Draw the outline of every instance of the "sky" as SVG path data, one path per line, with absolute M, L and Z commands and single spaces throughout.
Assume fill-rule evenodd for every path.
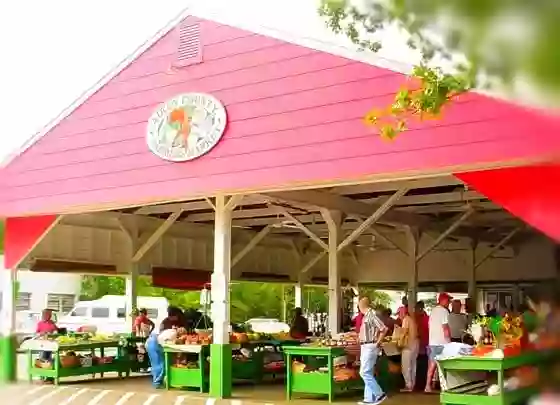
M 240 20 L 257 21 L 264 25 L 288 31 L 304 36 L 325 38 L 347 44 L 346 38 L 337 38 L 325 28 L 323 21 L 317 16 L 317 0 L 181 0 L 154 1 L 112 0 L 81 1 L 69 0 L 29 0 L 24 2 L 14 1 L 0 2 L 0 49 L 1 53 L 0 74 L 0 114 L 2 121 L 0 140 L 0 162 L 15 151 L 143 43 L 188 6 Z M 392 44 L 383 51 L 398 59 L 406 53 L 405 40 L 401 40 L 399 46 Z

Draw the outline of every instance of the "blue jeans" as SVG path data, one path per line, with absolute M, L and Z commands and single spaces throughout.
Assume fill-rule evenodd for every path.
M 365 344 L 361 346 L 360 363 L 360 375 L 363 380 L 365 385 L 364 394 L 364 402 L 373 403 L 383 394 L 383 391 L 377 382 L 374 376 L 374 370 L 379 354 L 379 348 L 373 344 Z
M 165 372 L 164 361 L 165 361 L 163 349 L 157 340 L 157 336 L 151 335 L 146 342 L 146 350 L 150 359 L 152 380 L 154 386 L 160 386 L 164 383 Z

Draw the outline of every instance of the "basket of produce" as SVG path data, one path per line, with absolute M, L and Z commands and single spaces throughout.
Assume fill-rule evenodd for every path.
M 60 356 L 60 366 L 63 368 L 72 368 L 79 367 L 81 363 L 80 364 L 80 360 L 77 356 L 73 355 L 62 355 L 64 356 Z
M 292 364 L 292 371 L 295 373 L 302 373 L 305 371 L 306 365 L 297 361 L 294 361 Z
M 98 360 L 98 364 L 111 364 L 114 362 L 115 358 L 116 357 L 110 356 L 106 356 L 104 357 L 100 357 Z
M 336 382 L 349 381 L 349 380 L 358 379 L 359 377 L 357 370 L 353 368 L 343 367 L 336 369 L 333 377 Z
M 35 362 L 35 368 L 48 369 L 53 369 L 53 363 L 50 361 L 45 360 L 41 359 L 36 359 Z
M 80 366 L 83 367 L 92 367 L 93 365 L 93 358 L 90 356 L 79 357 Z

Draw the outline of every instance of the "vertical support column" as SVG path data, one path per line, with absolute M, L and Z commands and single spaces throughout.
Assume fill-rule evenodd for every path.
M 127 266 L 127 274 L 125 277 L 125 302 L 127 325 L 133 325 L 134 320 L 132 314 L 133 309 L 137 309 L 137 283 L 139 271 L 138 264 L 130 262 Z
M 338 211 L 325 211 L 321 211 L 327 224 L 329 233 L 328 246 L 328 328 L 331 334 L 335 334 L 339 332 L 341 327 L 341 306 L 342 302 L 341 298 L 340 273 L 340 263 L 338 251 L 339 243 L 341 239 L 341 233 L 342 213 Z
M 227 201 L 225 196 L 218 196 L 215 200 L 214 260 L 214 267 L 211 282 L 211 298 L 212 302 L 211 311 L 213 323 L 213 342 L 211 346 L 210 373 L 210 396 L 214 398 L 231 398 L 232 386 L 232 353 L 229 341 L 230 314 L 229 295 L 229 286 L 231 274 L 231 230 L 233 206 Z
M 17 274 L 17 270 L 5 269 L 0 268 L 0 282 L 3 287 L 2 294 L 0 328 L 0 384 L 15 382 L 17 378 L 16 338 L 15 335 L 15 313 L 17 289 L 17 282 L 16 278 Z
M 294 297 L 294 306 L 297 308 L 303 308 L 303 297 L 302 292 L 303 288 L 303 284 L 301 279 L 300 278 L 295 286 Z
M 137 284 L 139 263 L 134 261 L 133 259 L 139 247 L 139 231 L 137 222 L 128 218 L 126 221 L 121 221 L 121 229 L 125 235 L 126 247 L 126 253 L 123 258 L 122 262 L 118 264 L 118 273 L 125 278 L 125 305 L 127 330 L 131 330 L 134 319 L 132 311 L 137 308 Z
M 407 294 L 409 310 L 413 312 L 418 298 L 418 259 L 417 261 L 420 235 L 418 228 L 408 227 L 406 229 L 406 236 L 408 259 L 408 269 L 409 273 L 408 294 Z
M 478 243 L 475 241 L 473 241 L 471 247 L 470 258 L 469 262 L 470 266 L 470 270 L 468 282 L 468 295 L 472 304 L 472 305 L 476 306 L 478 301 L 477 297 L 477 293 L 476 268 L 477 270 L 476 261 L 476 252 Z

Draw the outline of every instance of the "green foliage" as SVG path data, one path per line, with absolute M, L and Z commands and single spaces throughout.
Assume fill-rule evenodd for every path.
M 375 307 L 382 306 L 388 308 L 391 306 L 392 300 L 388 294 L 384 292 L 378 291 L 374 288 L 369 286 L 359 286 L 359 293 L 360 297 L 369 297 L 371 301 L 372 306 Z
M 407 122 L 412 118 L 426 119 L 439 117 L 445 105 L 456 96 L 475 87 L 489 87 L 494 84 L 511 85 L 515 78 L 527 78 L 534 84 L 547 90 L 560 88 L 560 49 L 555 42 L 559 32 L 560 2 L 554 1 L 529 2 L 518 0 L 503 2 L 480 0 L 433 0 L 429 1 L 407 0 L 368 0 L 361 2 L 346 0 L 323 0 L 319 12 L 326 20 L 327 26 L 336 33 L 344 34 L 354 43 L 366 50 L 378 52 L 383 44 L 375 36 L 383 30 L 392 27 L 409 34 L 407 45 L 421 54 L 423 60 L 413 71 L 411 84 L 397 93 L 393 103 L 385 109 L 372 111 L 365 118 L 367 124 L 377 126 L 383 138 L 392 139 L 407 128 Z M 451 73 L 432 67 L 446 60 L 454 67 Z
M 255 317 L 264 317 L 291 320 L 291 312 L 294 307 L 294 286 L 285 284 L 240 282 L 242 283 L 232 283 L 230 291 L 231 318 L 232 322 L 240 323 Z M 196 291 L 184 291 L 153 287 L 149 277 L 139 277 L 137 287 L 139 296 L 154 296 L 167 298 L 171 305 L 177 306 L 185 309 L 190 308 L 199 309 L 200 292 Z M 125 295 L 125 282 L 123 277 L 93 276 L 82 276 L 82 300 L 91 300 L 99 298 L 105 295 Z M 326 287 L 305 287 L 303 293 L 303 307 L 312 312 L 326 312 L 328 307 Z M 378 292 L 371 288 L 367 288 L 359 291 L 371 297 L 374 303 L 388 306 L 391 298 L 386 294 Z

